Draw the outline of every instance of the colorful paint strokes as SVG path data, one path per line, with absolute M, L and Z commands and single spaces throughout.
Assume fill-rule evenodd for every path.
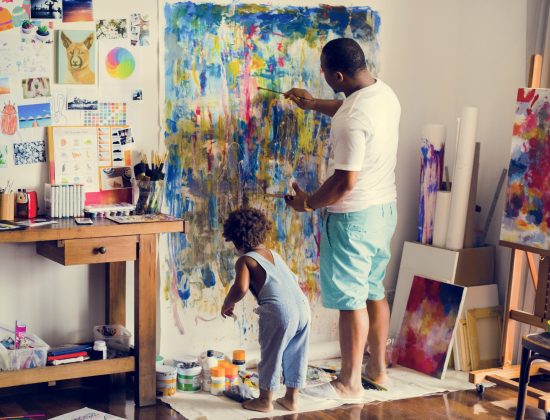
M 421 157 L 420 188 L 419 214 L 418 227 L 418 234 L 417 241 L 423 244 L 432 244 L 437 191 L 439 191 L 442 179 L 444 160 L 445 128 L 443 125 L 431 124 L 424 127 L 422 131 Z
M 334 94 L 324 81 L 319 66 L 320 50 L 329 39 L 350 35 L 362 44 L 372 68 L 377 64 L 379 15 L 369 7 L 283 7 L 237 4 L 226 5 L 186 2 L 164 3 L 164 72 L 165 139 L 169 153 L 166 188 L 167 210 L 173 215 L 192 221 L 193 228 L 188 234 L 173 234 L 168 239 L 168 265 L 172 271 L 164 280 L 164 299 L 170 302 L 171 327 L 175 324 L 181 335 L 189 319 L 210 321 L 209 328 L 214 328 L 220 305 L 234 275 L 235 250 L 222 239 L 222 223 L 230 211 L 243 205 L 252 205 L 263 209 L 274 223 L 268 245 L 280 253 L 299 277 L 301 287 L 313 303 L 319 297 L 319 244 L 321 233 L 320 219 L 316 213 L 298 214 L 288 209 L 283 199 L 267 198 L 265 194 L 286 192 L 295 178 L 306 192 L 316 189 L 324 177 L 329 154 L 327 147 L 330 120 L 315 113 L 302 111 L 281 96 L 258 90 L 258 85 L 281 91 L 297 86 L 308 88 L 316 97 L 332 98 Z M 239 308 L 240 340 L 253 339 L 255 318 L 247 317 L 245 309 Z M 218 324 L 216 332 L 223 341 L 232 332 Z
M 21 165 L 46 162 L 45 143 L 44 141 L 31 141 L 33 142 L 14 143 L 14 161 L 15 165 Z
M 550 136 L 550 89 L 537 89 L 519 88 L 517 96 L 517 104 L 513 132 L 507 189 L 505 199 L 505 206 L 500 235 L 501 240 L 524 246 L 546 250 L 550 249 Z
M 26 105 L 22 105 L 18 106 L 19 128 L 46 127 L 51 125 L 51 107 L 49 102 L 43 103 Z
M 444 377 L 451 349 L 452 340 L 465 295 L 465 291 L 463 287 L 415 276 L 411 288 L 396 347 L 396 359 L 398 364 L 427 374 L 440 379 Z
M 57 58 L 58 78 L 58 83 L 73 84 L 95 84 L 96 77 L 95 62 L 95 43 L 94 32 L 90 31 L 76 30 L 60 30 L 58 33 L 58 54 Z
M 63 22 L 89 22 L 93 21 L 93 4 L 92 0 L 63 0 Z
M 62 19 L 62 5 L 61 0 L 31 0 L 31 7 L 30 9 L 32 19 Z

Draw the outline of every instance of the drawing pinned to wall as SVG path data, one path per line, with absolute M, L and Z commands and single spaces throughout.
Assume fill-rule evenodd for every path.
M 427 374 L 440 379 L 444 377 L 451 349 L 452 340 L 458 321 L 458 316 L 464 301 L 465 291 L 463 287 L 415 276 L 412 284 L 395 351 L 397 363 L 401 365 Z
M 17 129 L 17 121 L 18 121 L 16 108 L 14 103 L 8 102 L 4 104 L 1 113 L 1 133 L 7 135 L 12 135 L 16 133 Z
M 35 43 L 21 43 L 15 50 L 15 74 L 50 74 L 51 70 L 51 60 L 52 46 L 51 44 Z
M 76 30 L 60 30 L 58 33 L 58 53 L 57 57 L 58 83 L 73 84 L 95 84 L 95 76 L 96 72 L 95 59 L 95 47 L 94 32 L 90 31 Z
M 20 129 L 36 127 L 46 127 L 51 125 L 51 107 L 49 102 L 45 103 L 34 104 L 24 105 L 18 105 L 19 127 Z
M 97 111 L 84 111 L 84 126 L 113 126 L 126 125 L 127 119 L 126 103 L 100 102 Z
M 149 38 L 150 36 L 149 30 L 150 26 L 150 18 L 148 14 L 132 13 L 130 19 L 130 40 L 132 46 L 149 46 L 150 44 Z
M 550 127 L 550 89 L 539 89 L 519 88 L 517 95 L 517 101 L 511 149 L 511 158 L 508 173 L 508 183 L 505 198 L 505 207 L 502 221 L 500 239 L 517 244 L 546 250 L 550 249 Z
M 96 38 L 98 41 L 104 39 L 119 39 L 127 37 L 127 19 L 103 19 L 96 22 Z
M 110 77 L 117 79 L 127 79 L 132 75 L 136 67 L 136 62 L 132 53 L 125 48 L 117 47 L 109 51 L 105 60 L 105 65 L 107 73 Z
M 108 168 L 101 168 L 101 182 L 102 190 L 108 190 L 124 188 L 128 188 L 132 187 L 131 182 L 132 171 L 131 167 L 112 167 Z
M 33 142 L 14 143 L 14 161 L 15 165 L 21 165 L 37 163 L 42 163 L 46 162 L 45 143 L 44 141 L 31 141 Z
M 8 145 L 6 144 L 0 144 L 0 168 L 4 168 L 8 167 L 8 162 L 9 152 Z
M 89 22 L 93 21 L 93 0 L 62 0 L 63 8 L 63 22 Z
M 8 9 L 4 7 L 0 7 L 0 32 L 12 29 L 14 28 L 13 22 L 13 18 L 12 13 Z
M 0 95 L 8 94 L 11 92 L 10 87 L 10 82 L 8 77 L 0 77 Z
M 29 99 L 41 97 L 51 97 L 50 86 L 50 79 L 47 77 L 35 77 L 37 78 L 22 79 L 23 99 Z
M 31 0 L 30 10 L 30 14 L 33 19 L 61 19 L 63 14 L 62 11 L 62 5 L 61 0 Z M 25 4 L 23 7 L 25 8 Z
M 185 346 L 190 351 L 196 351 L 204 341 L 203 328 L 194 324 L 195 319 L 206 320 L 217 338 L 212 340 L 224 346 L 253 344 L 257 328 L 251 304 L 247 303 L 240 308 L 235 322 L 222 321 L 217 315 L 224 296 L 233 278 L 234 250 L 223 241 L 220 226 L 229 211 L 246 204 L 262 208 L 275 223 L 268 245 L 281 254 L 298 275 L 301 287 L 312 302 L 314 319 L 320 313 L 318 276 L 319 260 L 320 221 L 317 214 L 296 214 L 288 210 L 283 200 L 266 198 L 264 192 L 289 193 L 290 182 L 294 177 L 307 192 L 315 189 L 326 173 L 329 120 L 315 113 L 302 111 L 279 96 L 259 94 L 258 85 L 282 91 L 298 85 L 308 88 L 315 97 L 331 97 L 333 93 L 323 80 L 318 66 L 321 48 L 330 39 L 350 35 L 361 43 L 369 60 L 369 67 L 374 70 L 378 61 L 378 33 L 380 22 L 378 14 L 369 7 L 285 7 L 239 4 L 223 5 L 210 3 L 164 2 L 162 24 L 166 28 L 163 34 L 164 59 L 161 74 L 164 78 L 165 138 L 169 156 L 165 199 L 169 213 L 192 221 L 193 229 L 185 235 L 170 235 L 167 244 L 167 261 L 163 276 L 161 323 L 161 349 L 169 353 L 180 344 L 177 337 L 185 332 Z M 312 336 L 321 341 L 334 339 L 334 329 L 328 327 L 336 317 L 327 313 L 316 326 Z
M 12 9 L 13 23 L 14 27 L 17 28 L 21 27 L 24 22 L 29 19 L 30 19 L 30 14 L 24 8 L 20 6 L 17 6 Z
M 67 89 L 67 110 L 78 110 L 82 111 L 87 110 L 98 110 L 98 104 L 97 91 L 94 89 L 86 89 L 81 88 L 77 89 Z

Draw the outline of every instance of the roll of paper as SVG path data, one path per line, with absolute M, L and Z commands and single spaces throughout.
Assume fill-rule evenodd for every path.
M 451 202 L 451 191 L 437 191 L 433 233 L 433 240 L 432 244 L 435 246 L 444 248 L 446 244 L 446 240 L 449 218 L 449 214 Z
M 421 149 L 420 194 L 419 206 L 418 233 L 417 241 L 423 244 L 431 244 L 433 235 L 433 226 L 435 214 L 436 200 L 436 194 L 440 187 L 442 179 L 443 172 L 445 141 L 445 126 L 438 124 L 428 124 L 422 128 L 421 137 Z
M 449 216 L 449 221 L 447 231 L 446 248 L 455 250 L 459 250 L 463 247 L 469 196 L 475 150 L 475 141 L 478 113 L 478 109 L 474 107 L 465 107 L 462 111 L 460 122 L 460 129 L 458 137 L 457 154 L 453 174 L 453 178 L 451 196 L 451 206 Z

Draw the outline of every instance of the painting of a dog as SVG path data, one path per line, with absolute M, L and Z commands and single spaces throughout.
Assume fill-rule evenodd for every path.
M 94 33 L 91 31 L 83 31 L 75 30 L 69 31 L 63 30 L 59 32 L 58 55 L 58 83 L 71 84 L 95 84 L 95 77 L 96 73 L 95 68 L 95 50 Z

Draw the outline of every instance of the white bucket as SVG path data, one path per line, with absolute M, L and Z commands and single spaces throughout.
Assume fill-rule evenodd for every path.
M 157 396 L 170 396 L 176 394 L 177 368 L 165 365 L 161 365 L 156 367 L 156 390 Z
M 201 387 L 201 374 L 202 368 L 198 366 L 186 369 L 182 366 L 184 365 L 180 363 L 177 367 L 177 388 L 179 391 L 190 392 L 195 392 L 200 391 Z

